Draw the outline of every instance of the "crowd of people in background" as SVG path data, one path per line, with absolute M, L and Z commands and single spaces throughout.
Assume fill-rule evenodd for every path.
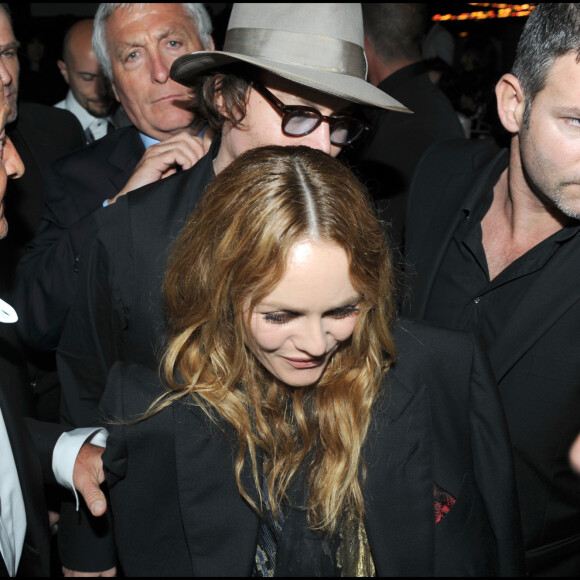
M 580 8 L 574 4 L 538 4 L 519 29 L 512 55 L 497 40 L 455 37 L 443 24 L 430 22 L 428 4 L 232 4 L 217 19 L 209 3 L 102 3 L 91 18 L 68 19 L 57 50 L 37 31 L 23 33 L 5 3 L 0 11 L 0 576 L 578 576 L 580 565 L 580 341 L 575 337 L 580 308 L 580 276 L 574 266 L 580 250 Z

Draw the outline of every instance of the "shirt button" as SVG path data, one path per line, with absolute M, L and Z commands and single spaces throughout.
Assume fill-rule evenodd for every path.
M 480 300 L 480 297 L 478 297 L 474 299 L 474 302 L 475 304 L 479 304 Z

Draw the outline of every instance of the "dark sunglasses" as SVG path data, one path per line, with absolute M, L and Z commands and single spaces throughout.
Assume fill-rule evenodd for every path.
M 301 137 L 309 134 L 318 128 L 323 121 L 328 123 L 330 127 L 330 141 L 333 145 L 342 147 L 350 144 L 357 140 L 365 131 L 369 131 L 372 127 L 359 119 L 348 115 L 339 115 L 327 116 L 323 115 L 315 108 L 297 105 L 287 106 L 260 83 L 253 81 L 251 86 L 262 95 L 282 116 L 282 132 L 288 137 Z

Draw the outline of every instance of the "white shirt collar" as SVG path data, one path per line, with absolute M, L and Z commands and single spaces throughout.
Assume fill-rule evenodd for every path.
M 71 90 L 69 90 L 63 103 L 63 108 L 65 108 L 75 115 L 79 120 L 82 126 L 83 130 L 85 130 L 95 123 L 100 124 L 110 122 L 111 118 L 110 116 L 99 118 L 95 117 L 88 112 L 85 108 L 81 106 L 75 98 Z
M 0 323 L 13 323 L 17 322 L 18 318 L 17 314 L 13 307 L 8 304 L 1 299 L 0 300 Z

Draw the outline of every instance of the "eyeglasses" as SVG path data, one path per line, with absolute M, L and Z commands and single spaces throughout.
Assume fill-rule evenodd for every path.
M 260 83 L 253 81 L 252 85 L 267 101 L 273 105 L 282 116 L 282 132 L 288 137 L 300 137 L 308 135 L 317 129 L 323 121 L 328 123 L 330 127 L 330 141 L 333 145 L 342 147 L 350 144 L 359 139 L 364 132 L 370 130 L 371 126 L 356 118 L 348 115 L 339 115 L 327 116 L 323 115 L 315 108 L 297 105 L 287 106 Z

